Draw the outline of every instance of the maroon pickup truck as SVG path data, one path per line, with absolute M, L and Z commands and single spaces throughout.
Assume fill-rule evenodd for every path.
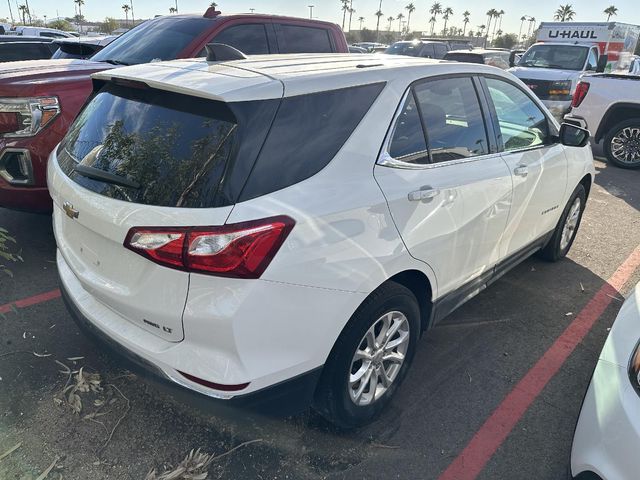
M 0 207 L 36 212 L 49 212 L 52 207 L 46 184 L 46 165 L 49 154 L 60 141 L 92 91 L 91 73 L 119 66 L 146 63 L 154 61 L 206 56 L 205 46 L 212 42 L 230 45 L 249 55 L 281 53 L 347 53 L 348 49 L 343 32 L 337 25 L 319 21 L 257 14 L 223 15 L 211 7 L 204 15 L 178 15 L 159 17 L 141 24 L 123 35 L 88 60 L 51 60 L 3 63 L 0 72 Z

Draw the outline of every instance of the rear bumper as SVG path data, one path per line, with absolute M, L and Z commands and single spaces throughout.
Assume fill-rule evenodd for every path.
M 0 177 L 0 207 L 36 213 L 50 213 L 52 210 L 52 201 L 46 186 L 42 187 L 20 187 L 11 185 L 7 181 Z
M 574 437 L 571 456 L 571 469 L 574 476 L 583 474 L 585 478 L 601 478 L 605 480 L 625 480 L 637 477 L 640 470 L 640 458 L 637 451 L 640 444 L 640 398 L 633 389 L 625 368 L 606 361 L 600 360 L 597 365 L 583 404 Z
M 252 393 L 223 399 L 203 395 L 176 382 L 161 369 L 141 356 L 115 341 L 93 324 L 80 310 L 73 300 L 65 287 L 64 282 L 60 281 L 60 288 L 64 302 L 73 319 L 81 331 L 101 348 L 110 354 L 126 368 L 135 372 L 149 380 L 153 381 L 171 394 L 179 396 L 181 400 L 208 411 L 212 408 L 224 413 L 239 409 L 252 411 L 260 414 L 281 415 L 293 415 L 301 412 L 310 406 L 322 369 L 319 367 L 290 379 Z

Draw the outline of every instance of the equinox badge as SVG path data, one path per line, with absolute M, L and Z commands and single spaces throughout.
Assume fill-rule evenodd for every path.
M 73 205 L 69 202 L 64 202 L 63 207 L 63 209 L 68 217 L 72 219 L 74 219 L 78 218 L 79 214 L 79 212 L 78 211 L 74 209 Z

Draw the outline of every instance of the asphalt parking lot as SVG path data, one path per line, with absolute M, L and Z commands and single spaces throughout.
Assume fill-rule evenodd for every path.
M 211 464 L 208 478 L 245 479 L 397 478 L 402 479 L 566 479 L 573 428 L 597 357 L 623 298 L 640 278 L 640 171 L 626 171 L 595 162 L 598 172 L 580 231 L 569 258 L 553 265 L 531 258 L 458 310 L 421 340 L 414 365 L 390 408 L 372 426 L 349 433 L 334 431 L 311 413 L 284 419 L 237 415 L 216 416 L 201 405 L 195 408 L 157 384 L 124 371 L 121 365 L 99 351 L 78 332 L 56 291 L 55 245 L 48 217 L 0 210 L 0 224 L 17 237 L 25 262 L 10 266 L 15 277 L 0 276 L 0 384 L 0 479 L 34 479 L 51 467 L 48 479 L 144 479 L 150 470 L 178 464 L 192 448 L 218 456 Z M 66 369 L 100 374 L 102 391 L 79 393 L 83 408 L 78 415 L 60 397 L 70 377 Z M 2 458 L 16 444 L 21 446 Z

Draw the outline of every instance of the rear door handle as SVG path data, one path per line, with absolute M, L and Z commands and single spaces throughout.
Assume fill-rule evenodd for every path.
M 418 190 L 410 192 L 408 196 L 409 201 L 419 201 L 432 199 L 441 193 L 439 189 L 434 189 L 428 186 L 425 186 Z
M 528 167 L 525 165 L 519 165 L 514 169 L 514 173 L 516 176 L 525 177 L 528 175 Z

